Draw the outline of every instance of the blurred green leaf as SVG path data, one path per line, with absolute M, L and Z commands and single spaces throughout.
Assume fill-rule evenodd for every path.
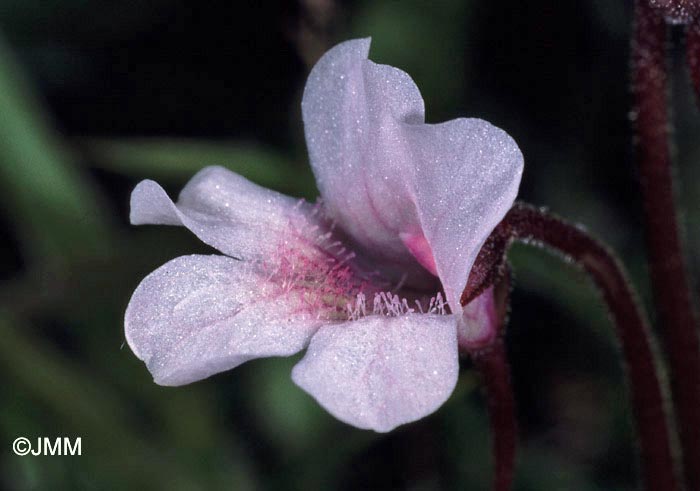
M 607 309 L 600 295 L 586 275 L 572 263 L 568 264 L 545 249 L 516 243 L 511 249 L 508 256 L 510 261 L 514 268 L 514 282 L 516 289 L 520 287 L 540 293 L 543 297 L 551 299 L 560 305 L 567 311 L 571 313 L 581 325 L 590 326 L 594 332 L 608 338 L 613 337 L 613 332 Z
M 389 0 L 361 2 L 350 29 L 350 37 L 373 36 L 370 58 L 377 62 L 386 63 L 406 71 L 415 81 L 426 101 L 427 121 L 439 121 L 461 115 L 461 109 L 466 93 L 465 68 L 466 42 L 472 1 L 448 0 L 433 5 L 419 0 L 399 2 Z
M 110 139 L 91 139 L 85 143 L 95 165 L 105 169 L 138 178 L 171 179 L 180 182 L 189 178 L 205 166 L 220 165 L 228 168 L 261 185 L 309 198 L 315 197 L 317 193 L 314 186 L 314 178 L 308 165 L 296 166 L 288 159 L 273 150 L 255 144 L 223 143 L 177 139 L 135 138 L 122 140 Z
M 52 436 L 82 437 L 82 454 L 79 459 L 68 461 L 55 460 L 58 465 L 51 467 L 49 460 L 37 464 L 30 472 L 20 466 L 22 458 L 11 456 L 3 467 L 15 480 L 34 479 L 41 481 L 38 489 L 71 489 L 63 477 L 56 482 L 56 474 L 69 472 L 78 478 L 94 480 L 95 476 L 84 473 L 86 468 L 101 473 L 97 482 L 115 482 L 126 487 L 133 486 L 140 489 L 159 489 L 190 490 L 206 488 L 193 479 L 192 470 L 200 463 L 190 453 L 180 454 L 177 448 L 158 448 L 168 442 L 149 435 L 142 435 L 137 429 L 139 421 L 131 421 L 129 403 L 121 399 L 106 382 L 101 383 L 95 373 L 86 372 L 46 343 L 27 334 L 29 327 L 0 309 L 0 368 L 9 378 L 11 384 L 21 387 L 23 397 L 30 397 L 35 405 L 43 407 L 43 427 L 35 428 Z M 231 462 L 229 481 L 222 489 L 231 487 L 233 482 L 253 482 L 248 477 L 244 459 L 237 453 L 235 462 Z M 25 428 L 9 427 L 1 420 L 3 434 L 14 439 Z M 170 398 L 174 410 L 188 406 Z M 212 480 L 220 483 L 225 476 L 211 475 Z M 28 432 L 25 436 L 36 437 Z M 198 418 L 205 415 L 193 414 Z
M 41 259 L 74 257 L 83 252 L 92 254 L 104 251 L 110 243 L 106 218 L 100 207 L 100 203 L 84 176 L 80 174 L 66 149 L 55 134 L 21 69 L 0 37 L 0 187 L 2 194 L 1 200 L 10 210 L 10 218 L 15 224 L 30 254 Z
M 316 402 L 289 380 L 292 367 L 299 361 L 294 358 L 274 358 L 258 362 L 261 366 L 255 382 L 255 390 L 249 390 L 253 396 L 254 412 L 260 419 L 261 426 L 270 436 L 272 441 L 281 446 L 289 453 L 298 454 L 302 451 L 308 451 L 310 446 L 319 444 L 318 440 L 328 433 L 328 424 L 329 420 Z M 315 432 L 309 433 L 308 428 L 314 428 Z

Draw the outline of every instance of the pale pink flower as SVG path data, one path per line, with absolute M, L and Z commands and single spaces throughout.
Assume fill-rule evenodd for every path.
M 184 187 L 175 205 L 155 181 L 142 181 L 131 194 L 131 223 L 182 225 L 225 255 L 192 255 L 174 259 L 146 277 L 134 292 L 125 316 L 126 340 L 136 355 L 145 362 L 157 384 L 184 385 L 260 357 L 291 355 L 307 348 L 304 358 L 293 368 L 292 379 L 338 419 L 358 427 L 384 432 L 432 413 L 451 395 L 458 376 L 458 346 L 491 334 L 496 321 L 491 289 L 463 308 L 458 301 L 480 247 L 514 202 L 524 162 L 516 143 L 503 131 L 480 119 L 459 119 L 436 125 L 424 123 L 423 99 L 407 73 L 368 61 L 369 39 L 345 41 L 325 54 L 311 72 L 302 101 L 304 126 L 311 162 L 323 200 L 312 205 L 260 187 L 221 167 L 204 168 Z

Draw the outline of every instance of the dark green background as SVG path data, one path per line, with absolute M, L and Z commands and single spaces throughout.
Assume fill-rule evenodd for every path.
M 334 420 L 291 382 L 289 372 L 298 357 L 255 361 L 202 382 L 176 389 L 156 386 L 142 363 L 124 345 L 122 317 L 132 291 L 146 274 L 177 255 L 209 251 L 182 228 L 128 226 L 128 196 L 139 179 L 156 178 L 174 195 L 200 167 L 222 164 L 262 184 L 299 196 L 316 196 L 304 145 L 299 105 L 310 58 L 339 40 L 372 35 L 371 59 L 396 66 L 411 74 L 424 95 L 429 123 L 461 116 L 480 116 L 507 130 L 521 146 L 526 162 L 520 197 L 582 223 L 617 249 L 645 300 L 649 298 L 629 119 L 628 61 L 629 1 L 369 1 L 335 3 L 330 23 L 318 22 L 308 49 L 298 49 L 299 26 L 311 22 L 295 2 L 170 1 L 2 0 L 0 4 L 0 223 L 4 232 L 0 240 L 0 487 L 19 490 L 126 489 L 488 489 L 491 474 L 487 417 L 476 375 L 465 360 L 457 390 L 436 414 L 386 435 L 357 430 Z M 589 490 L 634 489 L 636 480 L 634 445 L 624 383 L 609 322 L 595 292 L 582 274 L 538 250 L 518 245 L 510 254 L 515 274 L 509 337 L 522 438 L 517 474 L 517 490 Z M 697 272 L 700 241 L 700 117 L 690 94 L 679 49 L 674 56 L 678 172 L 690 263 Z M 82 436 L 82 457 L 16 457 L 10 449 L 17 436 Z

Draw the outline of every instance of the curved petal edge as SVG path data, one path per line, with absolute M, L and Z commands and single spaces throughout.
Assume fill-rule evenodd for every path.
M 328 411 L 338 419 L 359 428 L 387 432 L 400 425 L 415 421 L 432 413 L 448 399 L 454 389 L 458 375 L 458 361 L 456 323 L 453 315 L 406 314 L 398 317 L 370 316 L 354 321 L 324 326 L 312 338 L 306 356 L 293 368 L 292 377 L 294 382 L 311 395 Z
M 130 301 L 125 314 L 125 333 L 127 342 L 136 356 L 145 362 L 156 383 L 173 386 L 186 384 L 235 367 L 252 358 L 291 355 L 303 349 L 321 322 L 300 310 L 299 300 L 269 283 L 265 276 L 243 262 L 223 256 L 190 255 L 177 258 L 167 263 L 146 277 L 137 288 Z

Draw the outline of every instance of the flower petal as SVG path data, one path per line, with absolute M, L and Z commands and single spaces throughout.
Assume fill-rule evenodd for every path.
M 248 259 L 274 253 L 280 241 L 290 235 L 290 224 L 302 227 L 316 221 L 311 205 L 254 184 L 241 176 L 221 167 L 207 167 L 196 174 L 183 189 L 176 205 L 156 182 L 146 179 L 137 185 L 131 195 L 131 224 L 149 224 L 183 225 L 192 231 L 204 242 L 224 253 L 239 258 Z
M 145 362 L 156 383 L 163 385 L 180 385 L 189 383 L 232 368 L 248 360 L 259 357 L 291 355 L 304 348 L 321 322 L 302 308 L 293 293 L 282 291 L 249 265 L 237 260 L 222 256 L 190 255 L 172 260 L 146 277 L 133 294 L 125 315 L 125 331 L 127 342 L 136 355 Z
M 414 185 L 416 205 L 422 231 L 431 248 L 438 275 L 443 285 L 449 303 L 455 313 L 474 261 L 481 247 L 495 227 L 510 209 L 517 195 L 523 168 L 523 156 L 514 140 L 502 130 L 481 119 L 458 119 L 438 125 L 405 125 L 404 129 L 415 164 Z
M 387 432 L 400 425 L 417 420 L 433 412 L 445 402 L 454 389 L 458 374 L 458 359 L 455 317 L 450 315 L 407 314 L 399 317 L 370 316 L 354 321 L 324 326 L 313 336 L 306 355 L 293 369 L 292 377 L 296 384 L 312 395 L 323 407 L 340 420 L 359 428 Z
M 424 271 L 436 271 L 442 282 L 454 312 L 460 310 L 458 301 L 474 259 L 482 243 L 511 206 L 516 195 L 523 167 L 523 158 L 515 142 L 503 131 L 482 120 L 460 119 L 437 125 L 424 124 L 423 102 L 416 86 L 407 74 L 395 68 L 376 64 L 367 59 L 369 39 L 344 42 L 326 53 L 312 71 L 306 86 L 302 106 L 306 137 L 312 166 L 329 213 L 359 246 L 384 262 L 403 266 L 421 264 Z
M 370 39 L 346 41 L 328 51 L 313 68 L 306 85 L 303 97 L 302 108 L 306 139 L 311 163 L 319 189 L 330 214 L 358 245 L 384 259 L 400 264 L 415 264 L 415 260 L 399 238 L 398 233 L 405 230 L 404 224 L 417 224 L 415 209 L 410 198 L 411 192 L 403 175 L 411 169 L 405 143 L 401 138 L 398 121 L 408 121 L 418 123 L 423 122 L 423 101 L 416 86 L 407 74 L 393 67 L 375 64 L 367 60 Z

